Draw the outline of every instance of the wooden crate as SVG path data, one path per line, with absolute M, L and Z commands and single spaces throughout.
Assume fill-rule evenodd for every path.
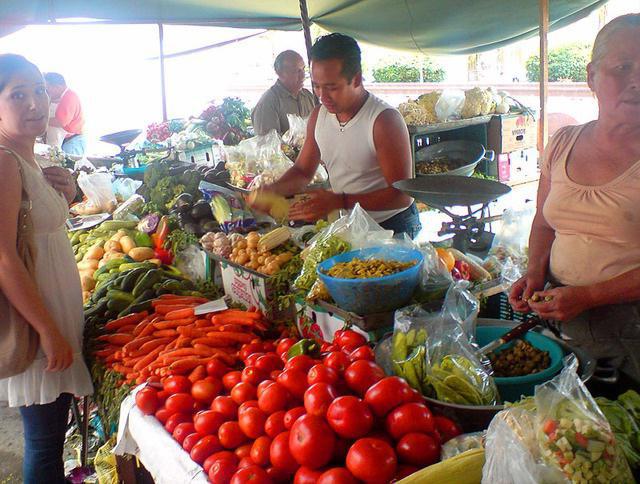
M 508 153 L 519 150 L 535 147 L 537 142 L 537 122 L 533 117 L 521 114 L 494 115 L 488 125 L 488 149 L 493 150 L 498 154 L 503 153 Z

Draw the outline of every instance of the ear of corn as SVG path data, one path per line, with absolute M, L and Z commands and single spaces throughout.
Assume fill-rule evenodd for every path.
M 427 483 L 450 484 L 480 484 L 482 479 L 482 470 L 485 458 L 485 454 L 484 449 L 472 449 L 448 459 L 420 470 L 409 476 L 399 481 L 398 484 L 414 484 Z
M 290 230 L 286 227 L 279 227 L 266 234 L 261 237 L 258 243 L 258 251 L 263 252 L 269 251 L 283 244 L 289 240 L 291 236 Z

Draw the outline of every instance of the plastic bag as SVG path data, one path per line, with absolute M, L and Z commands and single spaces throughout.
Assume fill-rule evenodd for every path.
M 541 455 L 546 464 L 561 470 L 571 482 L 603 482 L 615 484 L 630 483 L 635 482 L 621 448 L 616 443 L 615 436 L 608 422 L 577 373 L 578 361 L 573 354 L 565 358 L 565 367 L 557 377 L 536 387 L 535 400 L 537 409 L 536 424 L 536 432 Z
M 465 100 L 465 95 L 464 91 L 458 90 L 443 90 L 435 105 L 435 111 L 439 122 L 446 122 L 452 120 L 461 118 L 461 113 Z
M 115 443 L 115 436 L 98 449 L 95 457 L 93 463 L 99 484 L 118 484 L 119 478 L 117 470 L 116 457 L 113 451 Z
M 307 118 L 303 118 L 295 114 L 287 114 L 287 117 L 289 125 L 288 131 L 284 133 L 282 139 L 284 143 L 300 150 L 305 142 L 307 126 Z
M 337 220 L 310 240 L 309 245 L 302 253 L 304 263 L 300 275 L 296 278 L 294 285 L 298 290 L 309 291 L 317 279 L 316 268 L 319 263 L 338 254 L 364 247 L 371 244 L 393 238 L 393 231 L 382 229 L 361 206 L 357 203 L 351 212 Z
M 548 466 L 542 462 L 536 438 L 536 427 L 535 412 L 523 408 L 511 407 L 498 413 L 492 420 L 486 433 L 485 444 L 485 462 L 482 479 L 482 484 L 538 484 L 565 483 L 569 482 L 558 470 Z
M 179 271 L 189 279 L 193 281 L 202 281 L 206 279 L 206 261 L 207 255 L 198 245 L 190 245 L 176 255 L 174 264 Z
M 472 449 L 480 449 L 484 448 L 485 436 L 485 431 L 476 432 L 460 435 L 449 440 L 442 445 L 441 450 L 441 460 L 443 461 Z
M 133 196 L 142 185 L 142 181 L 134 180 L 130 178 L 117 178 L 112 185 L 113 190 L 116 197 L 122 200 L 126 200 Z
M 465 405 L 491 405 L 499 403 L 499 397 L 496 385 L 487 368 L 478 358 L 468 336 L 474 325 L 478 307 L 477 299 L 465 290 L 465 285 L 458 283 L 450 288 L 445 299 L 445 303 L 439 317 L 429 321 L 427 329 L 428 333 L 426 363 L 426 386 L 427 394 L 441 401 Z
M 205 200 L 210 202 L 213 214 L 215 219 L 220 225 L 222 231 L 228 234 L 235 231 L 247 231 L 256 228 L 256 220 L 253 214 L 246 207 L 244 200 L 235 192 L 226 188 L 203 181 L 199 183 L 199 189 L 203 195 Z
M 114 195 L 111 183 L 111 174 L 104 172 L 97 172 L 89 174 L 81 172 L 78 178 L 78 184 L 87 199 L 86 201 L 73 206 L 71 210 L 78 215 L 88 215 L 106 212 L 110 213 L 114 211 L 117 205 L 116 197 Z
M 422 268 L 422 273 L 419 286 L 414 293 L 414 301 L 418 303 L 426 304 L 443 300 L 449 287 L 453 281 L 451 274 L 447 269 L 433 246 L 429 242 L 421 243 L 416 246 L 422 253 L 424 260 Z
M 137 194 L 133 194 L 121 205 L 114 211 L 113 216 L 113 220 L 139 221 L 137 214 L 140 213 L 144 205 L 145 201 L 143 197 Z

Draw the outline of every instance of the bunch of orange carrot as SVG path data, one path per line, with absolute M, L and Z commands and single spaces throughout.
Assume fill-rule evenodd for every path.
M 259 334 L 267 330 L 266 322 L 260 312 L 229 309 L 217 313 L 195 316 L 194 311 L 196 306 L 205 303 L 206 299 L 165 294 L 152 302 L 153 312 L 134 313 L 108 322 L 104 327 L 104 334 L 97 338 L 106 345 L 93 353 L 109 367 L 123 375 L 123 383 L 142 383 L 174 374 L 202 373 L 207 363 L 216 357 L 230 367 L 239 362 L 238 351 L 242 345 L 260 339 Z

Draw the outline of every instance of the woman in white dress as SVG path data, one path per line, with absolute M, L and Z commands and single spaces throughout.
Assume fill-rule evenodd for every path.
M 21 56 L 5 54 L 0 56 L 0 289 L 6 299 L 38 333 L 40 344 L 35 360 L 23 373 L 0 380 L 0 400 L 20 409 L 23 421 L 25 440 L 23 479 L 25 483 L 64 483 L 62 452 L 72 395 L 83 396 L 93 393 L 91 379 L 82 355 L 83 312 L 80 282 L 71 247 L 64 231 L 69 202 L 75 194 L 75 188 L 69 173 L 59 167 L 43 172 L 36 163 L 34 155 L 34 140 L 47 129 L 49 102 L 43 77 L 38 68 Z M 33 277 L 29 274 L 16 249 L 17 225 L 23 183 L 32 205 L 31 214 L 34 230 L 35 268 Z M 12 315 L 6 308 L 0 314 L 0 324 Z

